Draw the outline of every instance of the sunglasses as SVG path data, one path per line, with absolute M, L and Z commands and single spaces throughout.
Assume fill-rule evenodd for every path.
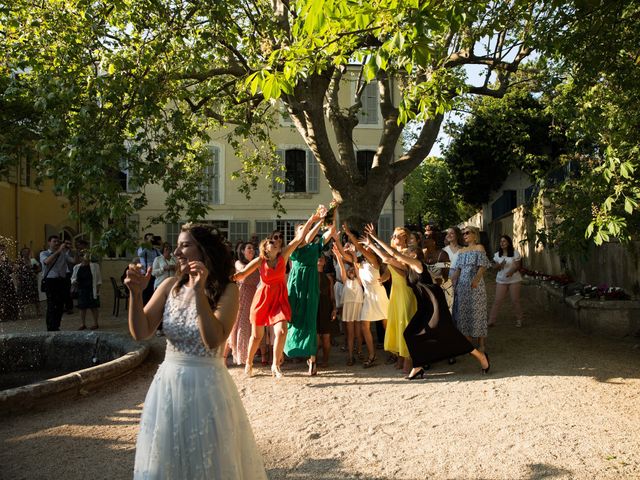
M 469 231 L 465 231 L 461 233 L 463 234 L 461 235 L 465 236 L 470 234 L 473 233 Z
M 274 234 L 273 236 L 272 234 L 272 239 L 275 240 L 279 240 L 283 237 L 279 234 Z

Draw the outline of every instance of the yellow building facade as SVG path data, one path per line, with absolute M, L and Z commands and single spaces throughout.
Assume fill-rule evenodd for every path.
M 67 199 L 54 193 L 52 182 L 46 181 L 41 185 L 37 185 L 27 162 L 23 162 L 19 165 L 10 167 L 6 175 L 0 177 L 0 234 L 1 240 L 8 244 L 10 255 L 16 255 L 22 247 L 30 247 L 36 259 L 39 251 L 46 247 L 48 236 L 53 234 L 66 235 L 72 238 L 79 232 L 79 226 L 70 221 L 69 212 L 72 207 Z

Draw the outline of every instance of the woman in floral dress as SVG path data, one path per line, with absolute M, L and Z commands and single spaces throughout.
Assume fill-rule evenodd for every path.
M 236 365 L 244 365 L 246 361 L 249 342 L 251 335 L 250 311 L 253 298 L 260 280 L 260 272 L 256 270 L 239 282 L 239 308 L 237 318 L 226 345 L 232 350 L 233 360 Z M 250 262 L 255 258 L 255 249 L 252 243 L 242 243 L 239 249 L 239 259 L 235 263 L 236 271 L 240 271 Z
M 479 230 L 472 226 L 467 226 L 462 233 L 467 246 L 459 251 L 457 258 L 451 267 L 451 277 L 454 290 L 453 319 L 459 331 L 471 341 L 475 338 L 478 343 L 478 348 L 481 352 L 485 351 L 488 330 L 487 297 L 483 275 L 490 263 L 483 246 L 479 243 L 480 239 Z

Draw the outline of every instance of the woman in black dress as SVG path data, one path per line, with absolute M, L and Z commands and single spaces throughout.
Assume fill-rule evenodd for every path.
M 100 303 L 99 294 L 99 289 L 102 283 L 100 269 L 98 264 L 90 261 L 90 252 L 85 252 L 81 258 L 81 263 L 74 266 L 71 282 L 72 282 L 72 287 L 76 289 L 78 297 L 78 308 L 80 311 L 80 318 L 82 323 L 78 330 L 83 330 L 87 328 L 85 323 L 87 309 L 91 310 L 94 323 L 89 329 L 95 330 L 99 328 L 98 321 Z
M 417 301 L 417 310 L 404 331 L 403 335 L 414 367 L 406 378 L 410 380 L 424 377 L 424 366 L 438 361 L 469 353 L 479 362 L 483 373 L 488 373 L 490 366 L 488 356 L 473 347 L 466 337 L 459 332 L 453 323 L 444 294 L 441 288 L 433 283 L 423 258 L 423 253 L 420 248 L 412 248 L 405 254 L 394 249 L 382 241 L 376 238 L 376 240 L 385 251 L 397 261 L 407 265 L 406 274 L 408 284 L 412 289 Z

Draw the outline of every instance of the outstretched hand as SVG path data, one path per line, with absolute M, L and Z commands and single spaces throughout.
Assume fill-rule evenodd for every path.
M 148 267 L 145 274 L 141 270 L 143 265 L 139 264 L 129 264 L 124 281 L 125 284 L 132 294 L 138 294 L 145 290 L 151 278 L 151 267 Z
M 372 223 L 368 223 L 370 224 L 365 225 L 364 230 L 367 235 L 375 236 L 376 235 L 376 231 L 374 226 Z

